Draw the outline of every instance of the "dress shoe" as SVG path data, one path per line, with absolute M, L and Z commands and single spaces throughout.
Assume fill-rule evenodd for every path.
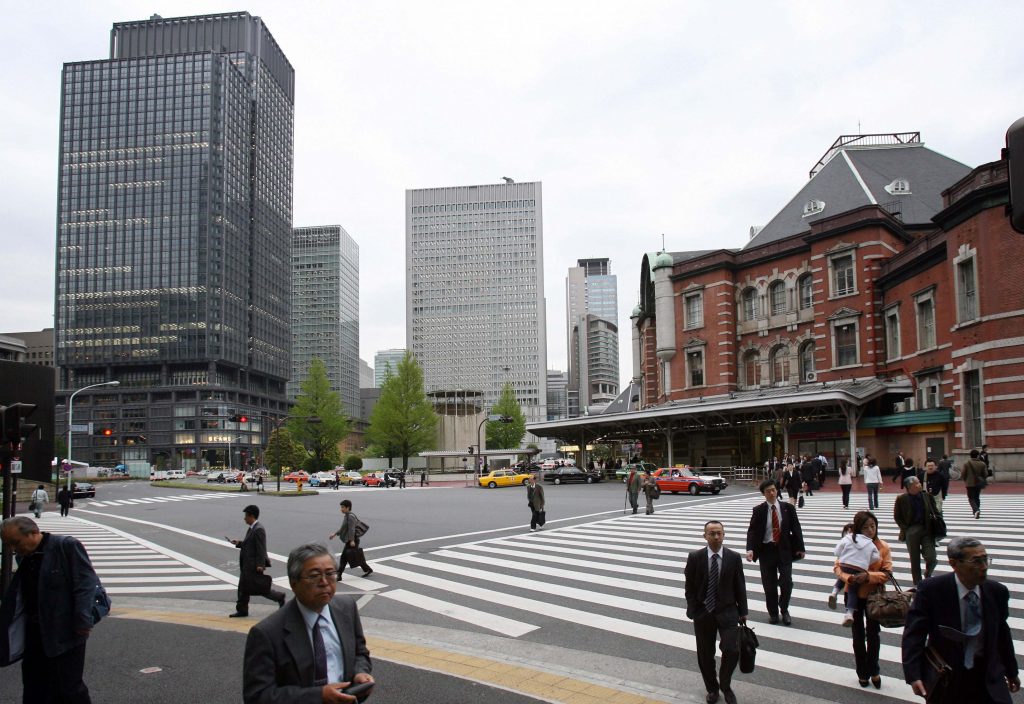
M 878 675 L 871 677 L 871 682 L 873 686 L 877 689 L 881 689 L 881 677 Z
M 769 623 L 775 625 L 779 624 L 779 616 L 777 615 L 770 615 L 769 619 Z
M 722 691 L 726 704 L 737 704 L 737 700 L 734 692 L 730 689 L 723 689 Z
M 373 569 L 365 570 L 362 574 L 363 577 L 369 577 L 372 573 L 373 575 Z
M 783 625 L 789 626 L 792 625 L 792 620 L 788 611 L 782 611 L 781 616 Z
M 837 609 L 837 594 L 830 594 L 828 598 L 828 607 L 833 610 Z
M 229 614 L 229 617 L 234 618 L 248 617 L 248 613 L 236 612 Z
M 706 700 L 707 704 L 714 704 L 718 701 L 719 697 L 719 693 L 716 691 L 712 692 L 708 692 L 706 696 Z
M 858 681 L 860 686 L 863 688 L 867 687 L 869 683 L 869 679 L 859 679 Z

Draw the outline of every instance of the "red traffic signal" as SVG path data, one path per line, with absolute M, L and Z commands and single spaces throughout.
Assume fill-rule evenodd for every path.
M 98 428 L 95 431 L 95 435 L 106 436 L 108 437 L 113 435 L 113 428 Z
M 231 422 L 239 422 L 243 423 L 249 421 L 249 416 L 242 414 L 235 414 L 230 417 Z

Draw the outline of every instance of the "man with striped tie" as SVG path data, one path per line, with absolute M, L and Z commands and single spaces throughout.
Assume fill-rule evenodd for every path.
M 748 611 L 745 582 L 740 554 L 723 547 L 725 532 L 723 524 L 718 521 L 708 521 L 704 527 L 704 537 L 708 546 L 689 553 L 686 564 L 684 590 L 687 607 L 687 616 L 693 621 L 699 667 L 707 690 L 706 701 L 710 704 L 718 702 L 720 689 L 727 704 L 735 704 L 737 700 L 731 688 L 731 678 L 739 659 L 739 624 L 745 623 Z M 714 650 L 716 635 L 719 639 L 722 656 L 720 669 L 716 676 Z

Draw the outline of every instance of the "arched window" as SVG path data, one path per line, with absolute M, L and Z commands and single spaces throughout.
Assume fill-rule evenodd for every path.
M 813 341 L 808 341 L 801 346 L 799 356 L 799 367 L 800 381 L 805 382 L 814 381 L 815 365 L 815 345 Z
M 785 313 L 788 309 L 786 297 L 786 289 L 784 281 L 774 281 L 769 288 L 769 295 L 771 315 L 779 315 Z
M 743 320 L 750 321 L 757 319 L 757 290 L 751 287 L 745 290 L 742 297 L 743 315 Z
M 771 380 L 772 384 L 777 386 L 780 385 L 788 384 L 790 379 L 790 351 L 788 345 L 779 345 L 772 350 L 770 358 Z
M 801 310 L 811 308 L 813 304 L 812 275 L 808 273 L 800 277 L 798 281 L 798 305 Z
M 743 371 L 743 385 L 747 388 L 754 388 L 760 385 L 760 370 L 761 368 L 759 351 L 751 350 L 744 355 L 742 367 Z

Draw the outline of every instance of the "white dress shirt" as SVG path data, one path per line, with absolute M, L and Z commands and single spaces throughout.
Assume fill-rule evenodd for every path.
M 777 501 L 774 504 L 766 502 L 768 506 L 768 510 L 766 513 L 766 528 L 763 540 L 764 543 L 773 543 L 772 511 L 776 511 L 778 516 L 780 531 L 781 533 L 781 525 L 782 521 L 781 510 Z

